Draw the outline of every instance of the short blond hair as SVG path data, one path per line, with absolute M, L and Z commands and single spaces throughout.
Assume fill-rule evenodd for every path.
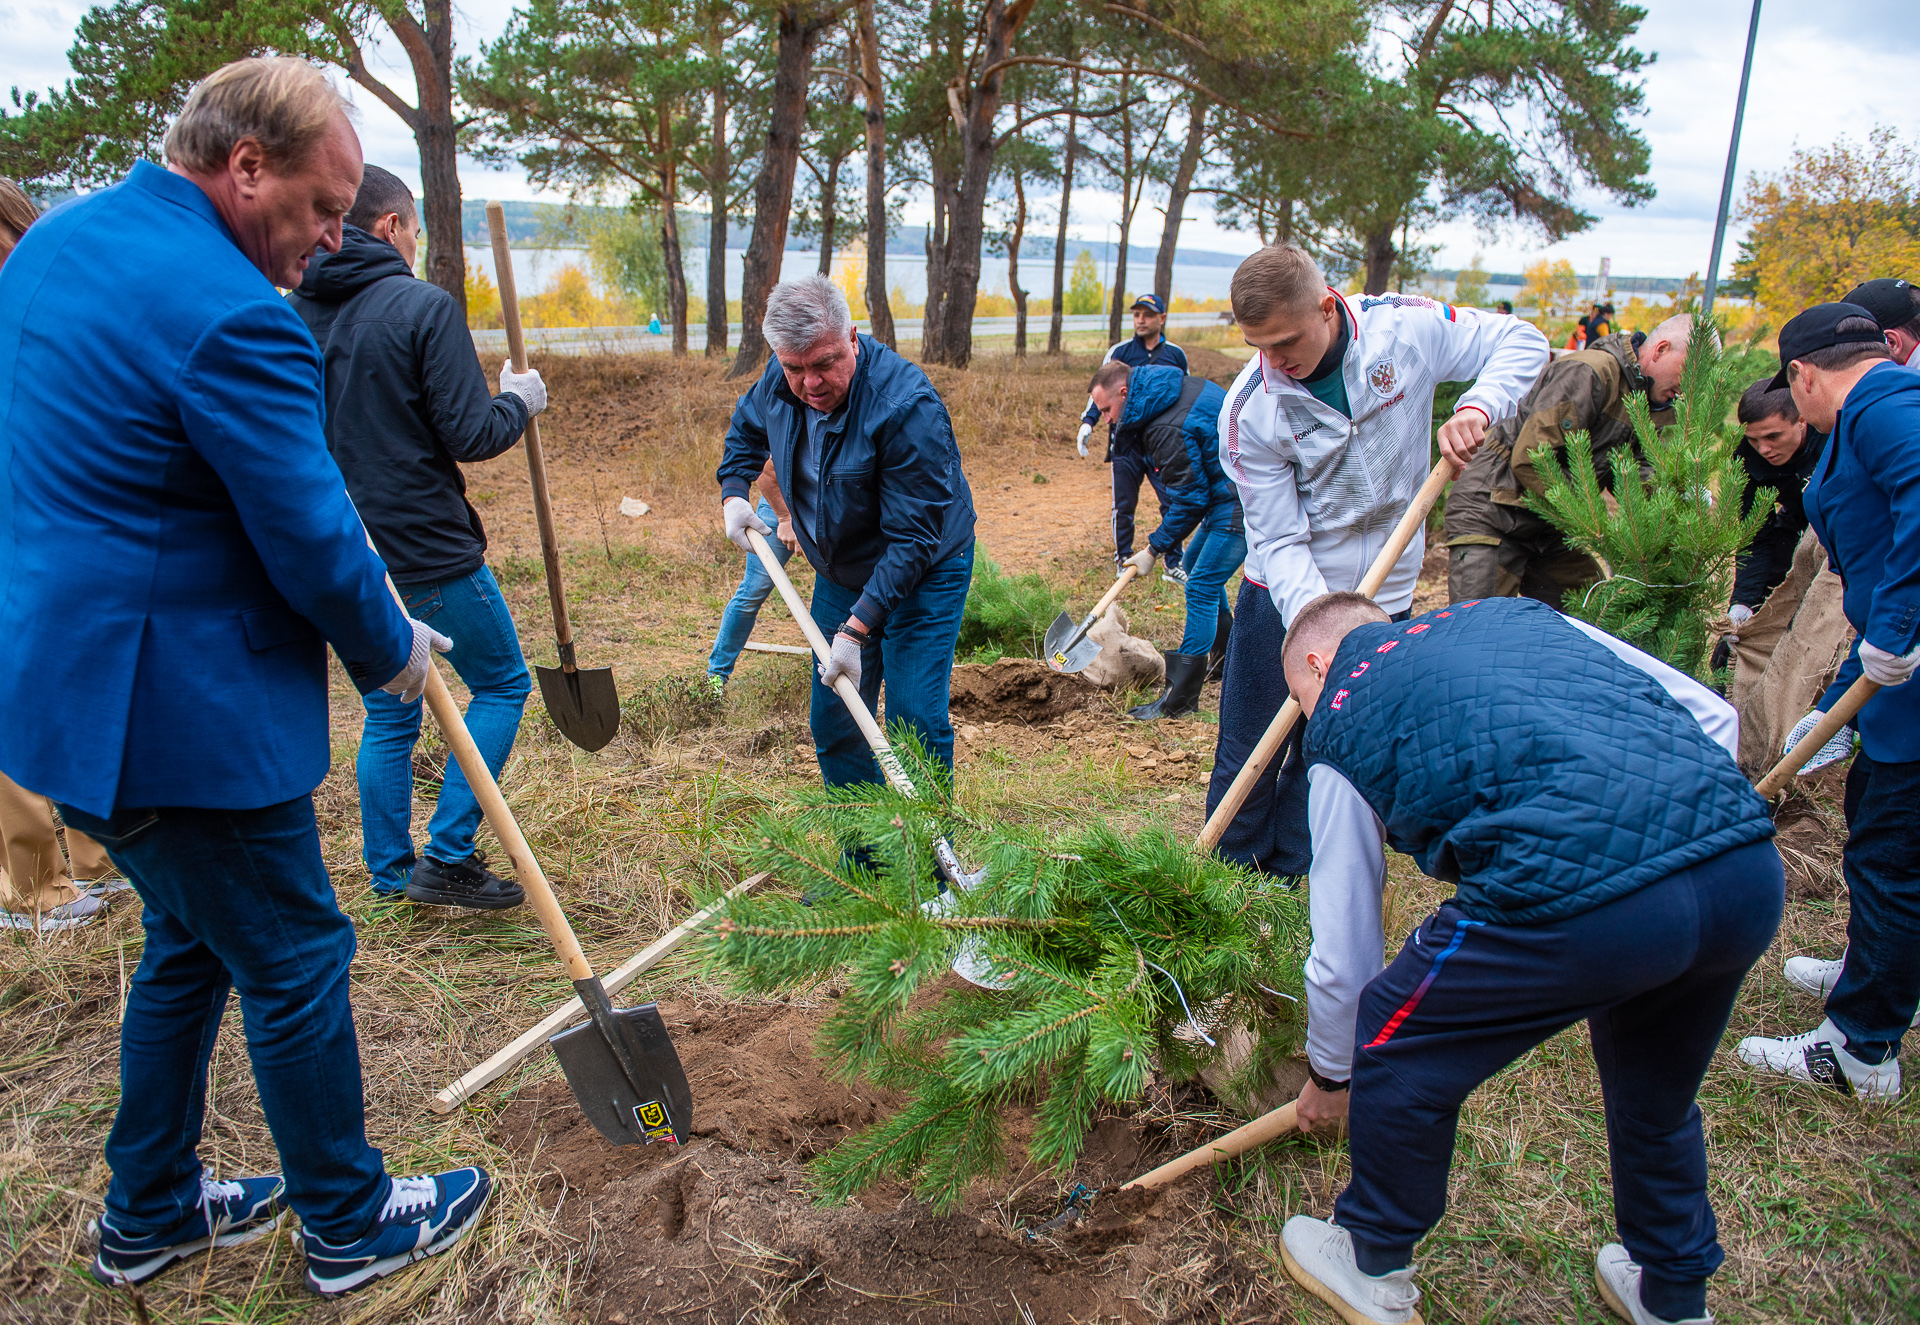
M 278 167 L 303 164 L 326 137 L 337 115 L 347 114 L 350 105 L 315 65 L 293 57 L 252 57 L 223 65 L 196 85 L 164 139 L 167 160 L 190 171 L 210 172 L 225 166 L 236 144 L 248 138 L 257 142 L 268 162 Z
M 38 217 L 40 212 L 27 194 L 16 182 L 0 177 L 0 257 L 8 254 Z
M 1244 259 L 1233 274 L 1229 291 L 1235 320 L 1242 324 L 1263 324 L 1282 314 L 1302 315 L 1318 307 L 1327 290 L 1327 281 L 1317 262 L 1303 249 L 1291 242 L 1266 246 Z

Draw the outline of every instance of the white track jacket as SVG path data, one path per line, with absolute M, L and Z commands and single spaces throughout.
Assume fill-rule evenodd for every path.
M 1256 353 L 1230 390 L 1218 424 L 1222 465 L 1236 483 L 1244 510 L 1248 548 L 1243 574 L 1269 591 L 1285 624 L 1310 600 L 1329 591 L 1355 590 L 1430 471 L 1432 401 L 1439 382 L 1473 380 L 1458 405 L 1478 408 L 1494 423 L 1512 412 L 1548 362 L 1548 343 L 1540 331 L 1516 317 L 1460 308 L 1420 295 L 1343 296 L 1351 337 L 1342 368 L 1354 418 L 1344 417 Z M 1416 534 L 1376 598 L 1390 614 L 1409 608 L 1424 553 L 1424 536 Z

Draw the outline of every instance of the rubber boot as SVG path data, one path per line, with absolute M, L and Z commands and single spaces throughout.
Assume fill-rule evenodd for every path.
M 1208 658 L 1206 654 L 1187 655 L 1175 653 L 1165 653 L 1166 685 L 1160 696 L 1150 703 L 1129 710 L 1129 717 L 1143 721 L 1180 717 L 1198 710 L 1200 693 L 1206 677 Z
M 1212 680 L 1222 678 L 1226 662 L 1228 645 L 1233 623 L 1233 615 L 1223 600 L 1219 607 L 1215 639 L 1208 655 L 1207 679 Z

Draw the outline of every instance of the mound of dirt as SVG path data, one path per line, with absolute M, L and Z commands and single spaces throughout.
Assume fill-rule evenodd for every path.
M 952 672 L 950 711 L 954 717 L 972 721 L 1022 721 L 1034 724 L 1047 723 L 1097 700 L 1101 691 L 1082 676 L 1053 672 L 1043 661 L 1035 659 L 1002 659 L 994 664 L 958 666 Z
M 1843 818 L 1837 807 L 1844 792 L 1846 765 L 1826 768 L 1808 778 L 1797 781 L 1775 811 L 1776 844 L 1784 866 L 1788 898 L 1805 901 L 1837 898 L 1841 885 L 1841 858 L 1846 836 Z
M 1018 1230 L 1050 1219 L 1061 1207 L 1062 1184 L 1019 1164 L 1002 1180 L 980 1183 L 958 1213 L 938 1217 L 900 1186 L 877 1187 L 842 1205 L 816 1204 L 800 1165 L 879 1116 L 892 1102 L 885 1094 L 829 1080 L 809 1049 L 830 1002 L 702 1008 L 662 1006 L 698 1101 L 690 1144 L 617 1149 L 600 1138 L 576 1107 L 564 1080 L 523 1090 L 502 1112 L 493 1139 L 523 1156 L 563 1235 L 578 1241 L 580 1282 L 589 1285 L 588 1320 L 605 1325 L 669 1319 L 692 1322 L 776 1319 L 795 1325 L 834 1322 L 1150 1321 L 1162 1318 L 1146 1301 L 1169 1272 L 1210 1254 L 1188 1228 L 1205 1186 L 1193 1181 L 1148 1199 L 1103 1197 L 1088 1222 L 1032 1243 Z M 1108 1116 L 1099 1122 L 1072 1177 L 1092 1188 L 1122 1182 L 1201 1137 L 1138 1118 Z M 1239 1298 L 1252 1277 L 1224 1263 L 1208 1275 L 1207 1297 Z M 1034 1125 L 1025 1115 L 1013 1127 L 1016 1157 Z

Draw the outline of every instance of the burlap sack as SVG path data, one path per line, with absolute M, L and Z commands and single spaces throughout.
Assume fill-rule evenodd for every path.
M 1161 652 L 1148 640 L 1131 636 L 1128 632 L 1128 619 L 1117 601 L 1088 632 L 1088 639 L 1102 646 L 1101 651 L 1080 675 L 1097 686 L 1108 689 L 1119 689 L 1131 685 L 1147 686 L 1161 684 L 1165 675 L 1165 663 Z
M 1739 632 L 1729 696 L 1740 716 L 1739 762 L 1750 777 L 1759 778 L 1778 761 L 1787 736 L 1835 677 L 1851 646 L 1854 635 L 1842 611 L 1843 583 L 1827 567 L 1827 555 L 1810 529 L 1802 538 L 1787 577 Z

